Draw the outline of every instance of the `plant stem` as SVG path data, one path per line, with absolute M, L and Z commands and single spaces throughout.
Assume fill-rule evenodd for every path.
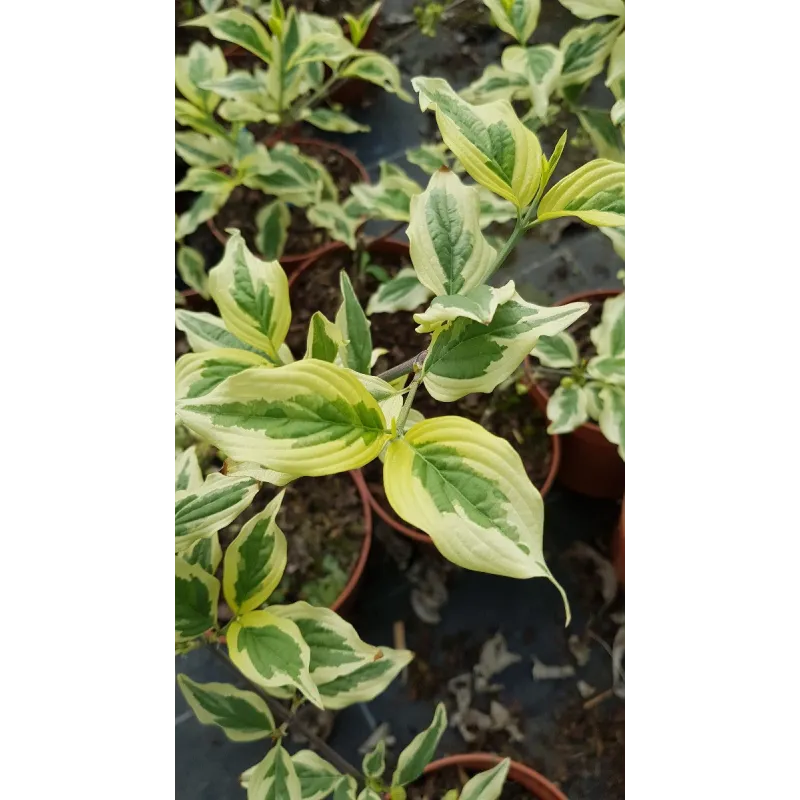
M 335 69 L 327 80 L 321 85 L 319 89 L 310 96 L 307 100 L 300 104 L 297 108 L 290 111 L 290 116 L 293 121 L 298 121 L 299 117 L 305 109 L 323 99 L 333 85 L 339 80 L 338 69 Z
M 415 363 L 422 363 L 427 355 L 427 348 L 413 357 L 378 375 L 379 378 L 387 382 L 390 382 L 398 378 L 408 374 L 413 370 Z
M 423 373 L 421 368 L 416 371 L 407 395 L 400 413 L 397 419 L 396 426 L 398 434 L 402 434 L 417 391 L 419 387 Z M 416 369 L 416 360 L 413 369 Z
M 518 240 L 524 231 L 525 222 L 519 210 L 518 209 L 516 223 L 514 229 L 498 255 L 494 265 L 492 269 L 492 273 L 496 272 L 502 265 L 515 247 Z
M 265 693 L 262 687 L 252 681 L 241 673 L 239 671 L 228 657 L 212 646 L 210 650 L 214 657 L 246 681 L 250 688 L 264 699 L 274 716 L 278 718 L 283 722 L 292 724 L 324 757 L 342 773 L 349 774 L 360 779 L 361 773 L 300 721 L 284 705 Z

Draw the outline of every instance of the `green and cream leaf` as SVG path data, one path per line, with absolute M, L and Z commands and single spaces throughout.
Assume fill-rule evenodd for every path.
M 381 739 L 375 747 L 364 755 L 362 762 L 362 772 L 367 778 L 374 779 L 381 779 L 385 770 L 386 765 L 385 752 L 385 740 Z
M 418 324 L 417 333 L 429 333 L 439 328 L 445 323 L 460 318 L 470 319 L 485 325 L 490 324 L 498 307 L 512 299 L 516 293 L 514 281 L 510 281 L 503 286 L 498 288 L 486 285 L 480 285 L 463 294 L 455 295 L 447 295 L 436 297 L 426 311 L 414 315 L 414 319 Z
M 228 377 L 254 367 L 271 368 L 271 364 L 258 354 L 246 350 L 231 348 L 220 348 L 196 353 L 185 354 L 178 359 L 175 366 L 176 388 L 176 400 L 195 398 L 207 394 Z
M 311 750 L 302 750 L 292 755 L 292 760 L 301 785 L 301 800 L 326 800 L 342 779 L 341 773 L 329 763 Z
M 177 255 L 177 269 L 182 279 L 190 288 L 195 290 L 205 299 L 209 298 L 207 283 L 208 279 L 205 266 L 205 260 L 202 254 L 194 248 L 183 245 L 179 249 Z
M 625 164 L 605 159 L 598 159 L 589 162 L 567 176 L 560 181 L 544 195 L 538 206 L 538 221 L 560 217 L 574 216 L 591 225 L 614 227 L 624 225 L 625 203 Z
M 199 488 L 203 482 L 203 478 L 202 471 L 197 456 L 195 446 L 192 446 L 182 451 L 176 456 L 175 467 L 175 491 L 181 491 L 185 490 L 193 491 Z
M 592 378 L 603 383 L 624 386 L 625 380 L 625 355 L 620 356 L 598 356 L 590 360 L 587 366 L 587 374 Z
M 338 326 L 328 320 L 321 312 L 317 311 L 310 317 L 305 358 L 312 358 L 331 363 L 335 362 L 339 353 L 339 349 L 344 345 L 344 339 Z
M 503 69 L 512 74 L 522 75 L 526 81 L 530 100 L 532 104 L 534 114 L 540 119 L 546 119 L 548 112 L 550 97 L 558 85 L 564 60 L 563 53 L 557 48 L 551 45 L 539 45 L 531 47 L 512 46 L 505 49 L 501 58 Z
M 473 776 L 464 786 L 459 796 L 459 800 L 498 800 L 501 795 L 511 763 L 509 758 L 505 758 L 494 767 Z
M 484 0 L 484 4 L 489 8 L 493 22 L 503 31 L 514 38 L 523 45 L 529 40 L 537 26 L 541 3 L 540 0 Z
M 197 564 L 206 572 L 211 575 L 215 574 L 222 560 L 222 553 L 218 533 L 214 532 L 197 539 L 186 548 L 180 550 L 178 554 L 186 561 L 191 564 Z
M 600 392 L 601 409 L 598 419 L 598 423 L 603 434 L 612 444 L 617 444 L 620 457 L 625 460 L 625 394 L 624 387 L 606 385 Z
M 541 336 L 530 354 L 536 357 L 545 367 L 569 369 L 579 363 L 579 353 L 577 345 L 573 337 L 566 330 L 552 336 Z
M 201 87 L 206 81 L 218 79 L 224 77 L 227 71 L 227 64 L 220 47 L 215 45 L 211 47 L 201 42 L 196 41 L 190 46 L 187 56 L 177 56 L 175 60 L 175 82 L 178 89 L 188 102 L 200 110 L 210 115 L 218 103 L 220 98 L 212 92 Z
M 310 124 L 322 130 L 344 133 L 369 132 L 370 127 L 357 122 L 345 114 L 325 107 L 320 107 L 313 109 L 305 109 L 301 118 Z
M 570 433 L 588 420 L 588 399 L 583 387 L 571 381 L 566 385 L 562 384 L 554 391 L 547 403 L 547 415 L 551 422 L 547 429 L 547 433 L 554 434 Z
M 608 23 L 594 23 L 572 29 L 561 39 L 559 47 L 564 56 L 560 85 L 563 89 L 567 87 L 583 85 L 600 73 L 623 26 L 624 22 L 618 19 Z
M 364 51 L 363 55 L 358 56 L 348 63 L 340 73 L 341 78 L 358 78 L 376 84 L 388 92 L 395 94 L 402 100 L 406 102 L 412 102 L 411 96 L 402 88 L 400 72 L 395 64 L 385 56 L 379 53 L 370 51 Z
M 559 0 L 559 2 L 576 16 L 585 20 L 589 20 L 604 16 L 624 16 L 625 11 L 624 0 Z
M 230 194 L 232 186 L 225 188 L 219 187 L 213 191 L 206 191 L 199 194 L 188 210 L 179 216 L 176 231 L 176 240 L 181 241 L 187 236 L 195 231 L 201 224 L 214 217 L 225 204 Z
M 355 250 L 357 246 L 356 234 L 361 224 L 361 220 L 348 215 L 344 207 L 335 201 L 327 201 L 308 207 L 306 214 L 308 219 L 315 227 L 327 230 L 332 238 L 346 244 L 351 250 Z
M 625 159 L 624 151 L 625 145 L 622 132 L 612 119 L 609 112 L 601 109 L 584 108 L 576 112 L 581 125 L 589 136 L 600 158 L 623 163 Z
M 443 167 L 450 168 L 450 159 L 448 151 L 444 144 L 424 144 L 419 147 L 406 150 L 406 158 L 408 162 L 414 164 L 428 174 L 433 175 L 438 170 Z
M 523 98 L 529 92 L 529 85 L 525 76 L 518 71 L 509 71 L 497 64 L 489 64 L 480 77 L 460 92 L 461 97 L 468 102 L 479 105 L 499 100 L 506 100 L 511 101 Z
M 257 354 L 258 350 L 243 342 L 227 330 L 222 319 L 212 314 L 205 312 L 194 312 L 183 309 L 176 309 L 176 327 L 186 334 L 191 349 L 197 353 L 224 348 L 238 349 Z
M 590 331 L 590 338 L 600 356 L 625 356 L 625 295 L 622 293 L 614 297 L 608 298 L 604 303 L 600 323 Z
M 206 631 L 215 627 L 217 623 L 217 608 L 220 589 L 220 583 L 216 578 L 208 574 L 199 564 L 190 564 L 179 556 L 175 557 L 175 643 L 188 641 L 203 635 Z
M 432 294 L 430 290 L 420 282 L 414 269 L 410 267 L 402 268 L 392 279 L 382 284 L 369 300 L 365 311 L 368 316 L 377 313 L 393 313 L 399 311 L 413 311 L 428 300 Z
M 370 330 L 371 324 L 360 304 L 345 270 L 340 270 L 340 288 L 343 300 L 337 313 L 335 321 L 342 334 L 345 343 L 340 349 L 342 363 L 348 368 L 360 373 L 369 374 L 371 367 L 372 339 Z
M 293 762 L 290 756 L 280 743 L 276 743 L 270 750 L 267 755 L 254 769 L 247 783 L 247 800 L 303 800 L 300 781 Z
M 283 254 L 288 236 L 288 231 L 291 220 L 291 213 L 287 204 L 280 200 L 275 200 L 262 207 L 255 216 L 256 230 L 255 244 L 260 253 L 269 261 L 279 260 Z
M 230 42 L 239 45 L 268 63 L 272 61 L 272 44 L 269 34 L 256 18 L 239 9 L 230 10 L 204 15 L 184 24 L 207 28 L 215 38 Z
M 414 781 L 422 775 L 424 769 L 432 760 L 439 742 L 447 727 L 447 716 L 444 704 L 440 702 L 435 708 L 433 720 L 430 726 L 418 734 L 400 754 L 397 765 L 392 778 L 392 786 L 404 786 Z
M 175 133 L 175 151 L 189 166 L 211 168 L 230 163 L 233 158 L 233 151 L 229 144 L 223 139 L 217 136 L 211 136 L 193 131 L 180 131 Z

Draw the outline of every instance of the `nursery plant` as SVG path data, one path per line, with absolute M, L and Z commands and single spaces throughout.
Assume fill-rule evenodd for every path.
M 224 454 L 224 469 L 203 479 L 191 449 L 181 453 L 176 464 L 176 648 L 224 644 L 232 663 L 259 693 L 223 684 L 195 684 L 183 676 L 180 685 L 201 721 L 220 724 L 232 739 L 273 739 L 273 748 L 247 778 L 249 798 L 376 798 L 386 791 L 395 799 L 422 773 L 447 722 L 443 708 L 438 708 L 431 728 L 416 737 L 401 755 L 390 782 L 384 779 L 382 746 L 364 760 L 366 784 L 359 794 L 356 781 L 309 751 L 290 757 L 281 744 L 288 722 L 275 726 L 274 707 L 258 693 L 291 700 L 290 716 L 302 701 L 329 710 L 368 700 L 384 689 L 413 656 L 406 651 L 370 647 L 334 612 L 305 604 L 269 605 L 286 563 L 285 540 L 276 523 L 282 493 L 247 523 L 222 555 L 217 534 L 250 504 L 263 483 L 281 487 L 301 476 L 323 476 L 360 468 L 380 457 L 387 500 L 400 518 L 427 533 L 444 557 L 464 568 L 521 579 L 546 576 L 561 593 L 569 622 L 567 598 L 545 564 L 542 550 L 543 502 L 511 444 L 458 415 L 422 419 L 412 406 L 421 387 L 440 402 L 453 402 L 472 392 L 489 392 L 511 376 L 543 336 L 557 336 L 589 309 L 587 302 L 548 308 L 524 301 L 511 280 L 498 288 L 488 282 L 526 232 L 546 219 L 575 215 L 590 224 L 614 227 L 624 224 L 624 164 L 603 159 L 590 162 L 551 187 L 549 182 L 567 140 L 564 135 L 549 158 L 506 99 L 476 106 L 465 101 L 441 78 L 416 77 L 412 82 L 423 111 L 433 111 L 445 144 L 473 181 L 514 206 L 514 229 L 499 251 L 482 234 L 480 191 L 446 167 L 436 171 L 425 190 L 410 199 L 408 233 L 415 278 L 434 296 L 427 308 L 414 316 L 420 338 L 420 353 L 376 376 L 369 319 L 357 299 L 346 271 L 340 273 L 341 305 L 333 321 L 316 312 L 309 323 L 305 353 L 290 353 L 285 343 L 291 317 L 287 278 L 278 261 L 256 258 L 238 231 L 231 228 L 222 261 L 208 272 L 207 291 L 222 315 L 176 309 L 176 326 L 186 333 L 192 351 L 176 362 L 176 415 L 184 426 Z M 505 762 L 464 787 L 460 798 L 497 798 L 509 764 Z M 216 612 L 220 591 L 235 616 L 222 626 Z
M 548 401 L 547 414 L 551 422 L 548 428 L 549 433 L 570 433 L 591 418 L 597 422 L 604 436 L 612 443 L 617 445 L 620 456 L 625 458 L 625 297 L 623 293 L 605 300 L 600 323 L 589 333 L 597 354 L 589 358 L 581 358 L 576 340 L 566 330 L 552 336 L 542 336 L 531 352 L 545 369 L 541 370 L 547 377 L 562 375 L 559 385 Z
M 176 57 L 176 85 L 182 97 L 175 100 L 176 121 L 187 129 L 176 133 L 176 152 L 191 168 L 175 190 L 198 193 L 189 210 L 176 219 L 176 238 L 180 243 L 202 223 L 215 217 L 238 185 L 257 190 L 274 199 L 258 210 L 256 246 L 269 260 L 282 255 L 290 219 L 290 205 L 306 209 L 323 208 L 308 215 L 324 215 L 324 204 L 337 200 L 337 188 L 324 165 L 285 139 L 288 131 L 302 121 L 324 130 L 347 133 L 368 130 L 326 101 L 339 79 L 357 78 L 372 82 L 408 101 L 412 98 L 401 88 L 398 68 L 380 53 L 358 48 L 381 3 L 375 3 L 359 16 L 346 15 L 349 39 L 336 20 L 283 7 L 281 0 L 259 6 L 254 15 L 239 7 L 206 14 L 184 24 L 206 28 L 218 39 L 238 45 L 261 60 L 252 70 L 230 68 L 220 47 L 194 42 L 187 55 Z M 259 141 L 248 126 L 260 127 Z

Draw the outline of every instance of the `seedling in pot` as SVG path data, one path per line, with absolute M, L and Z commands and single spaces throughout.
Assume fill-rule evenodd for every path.
M 347 133 L 368 130 L 327 101 L 339 81 L 354 78 L 370 81 L 410 102 L 395 65 L 379 53 L 357 48 L 380 4 L 376 3 L 358 17 L 347 15 L 351 36 L 348 40 L 337 20 L 284 7 L 280 0 L 259 6 L 254 14 L 240 8 L 211 12 L 184 24 L 207 28 L 216 38 L 239 45 L 261 60 L 252 71 L 230 68 L 220 47 L 194 42 L 187 55 L 176 57 L 176 85 L 183 98 L 176 99 L 176 121 L 186 129 L 176 133 L 176 151 L 191 168 L 175 190 L 198 193 L 192 205 L 176 221 L 176 240 L 181 242 L 204 222 L 213 219 L 239 185 L 273 198 L 258 211 L 256 244 L 264 256 L 272 260 L 282 255 L 290 220 L 289 206 L 307 209 L 313 224 L 312 211 L 338 199 L 336 186 L 324 165 L 284 139 L 290 129 L 304 121 L 323 130 Z M 258 141 L 250 127 L 258 125 L 259 137 L 272 144 Z

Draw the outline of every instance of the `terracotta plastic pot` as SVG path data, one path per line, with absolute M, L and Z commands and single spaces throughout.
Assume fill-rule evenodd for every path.
M 531 793 L 531 797 L 537 800 L 567 800 L 566 796 L 557 787 L 536 771 L 516 761 L 512 761 L 508 773 L 507 782 L 512 782 L 525 789 Z M 498 755 L 486 753 L 475 753 L 450 756 L 433 762 L 426 767 L 423 774 L 427 775 L 435 772 L 454 767 L 463 769 L 468 773 L 476 773 L 490 769 L 502 760 Z
M 623 499 L 620 518 L 615 536 L 614 551 L 614 565 L 618 580 L 621 586 L 624 586 L 625 547 L 625 504 Z
M 336 144 L 318 139 L 293 136 L 286 136 L 285 140 L 300 147 L 312 145 L 324 149 L 336 152 L 356 168 L 363 183 L 370 183 L 369 175 L 365 167 L 353 152 Z M 302 253 L 284 255 L 279 259 L 281 264 L 285 268 L 296 267 L 308 260 L 317 257 L 328 250 L 332 244 L 341 244 L 337 242 L 330 242 L 312 250 Z M 212 218 L 206 223 L 214 236 L 223 245 L 227 242 L 228 236 L 223 232 L 219 230 Z M 273 136 L 265 142 L 268 146 L 285 137 Z
M 367 486 L 369 500 L 374 512 L 393 529 L 411 539 L 431 545 L 432 541 L 428 535 L 418 529 L 405 525 L 396 518 L 391 510 L 379 501 Z M 370 252 L 405 256 L 410 258 L 408 243 L 389 238 L 385 239 L 378 238 L 367 245 L 366 249 Z M 543 498 L 548 494 L 558 472 L 561 456 L 560 436 L 550 436 L 552 447 L 552 455 L 550 467 L 546 480 L 540 492 Z M 314 267 L 323 256 L 340 250 L 347 251 L 346 245 L 336 242 L 330 244 L 325 250 L 304 262 L 289 278 L 289 286 L 290 290 L 302 273 Z M 546 407 L 546 400 L 544 400 L 529 389 L 529 395 L 544 414 Z
M 571 433 L 562 435 L 561 465 L 558 474 L 559 482 L 571 490 L 596 498 L 619 499 L 623 498 L 625 483 L 625 465 L 618 453 L 617 446 L 607 440 L 597 424 L 588 421 Z M 620 294 L 620 290 L 595 290 L 575 294 L 565 298 L 556 304 L 560 306 L 573 302 L 600 302 Z M 531 382 L 532 393 L 545 405 L 551 396 L 540 384 Z M 533 368 L 531 362 L 526 358 L 526 369 L 530 376 Z

